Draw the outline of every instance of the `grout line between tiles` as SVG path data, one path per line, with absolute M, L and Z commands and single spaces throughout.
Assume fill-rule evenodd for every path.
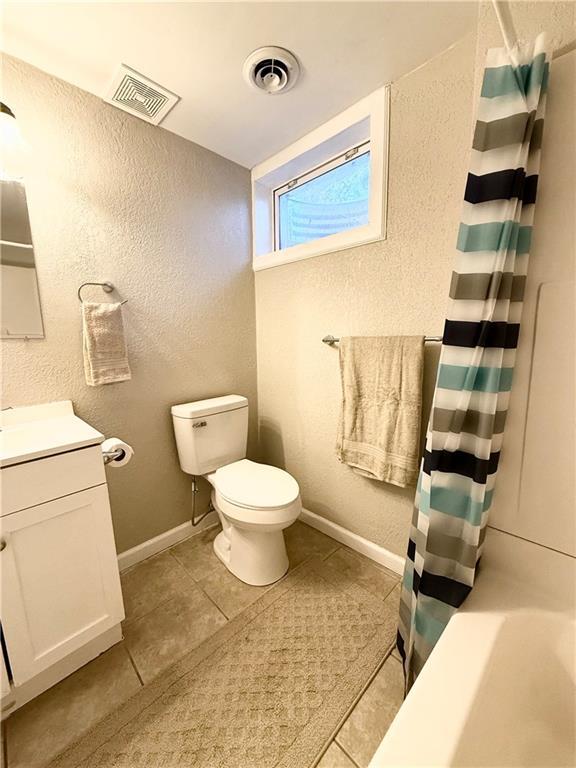
M 159 602 L 159 603 L 153 605 L 150 609 L 143 613 L 136 616 L 124 619 L 122 623 L 123 627 L 127 627 L 147 617 L 157 609 L 165 605 L 182 593 L 177 591 Z M 191 583 L 195 588 L 199 588 L 199 585 L 195 582 Z
M 123 626 L 127 626 L 147 616 L 161 606 L 167 603 L 183 591 L 178 588 L 175 593 L 163 599 L 158 603 L 154 605 L 148 610 L 137 616 L 124 618 Z M 158 554 L 170 554 L 178 566 L 183 572 L 182 581 L 190 583 L 193 588 L 197 588 L 203 591 L 198 582 L 187 568 L 178 560 L 177 556 L 173 554 L 170 548 L 169 548 Z M 131 567 L 133 568 L 138 568 L 139 563 Z M 150 557 L 155 557 L 158 555 L 154 555 Z
M 199 582 L 194 582 L 198 588 L 207 598 L 217 609 L 224 617 L 228 622 L 232 618 L 227 615 L 224 611 L 210 595 L 201 587 Z
M 342 549 L 343 547 L 337 543 L 338 544 L 335 549 L 322 557 L 322 560 L 325 561 L 329 559 Z
M 338 747 L 346 756 L 352 763 L 355 767 L 356 768 L 361 768 L 360 766 L 348 751 L 337 740 L 335 737 L 334 742 Z
M 390 656 L 392 651 L 393 645 L 391 645 L 385 656 L 370 676 L 363 687 L 354 700 L 340 721 L 333 733 L 331 740 L 336 742 L 343 750 L 347 756 L 349 756 L 338 740 L 338 736 L 345 723 L 346 723 L 376 677 Z M 355 766 L 360 767 L 351 757 L 349 758 L 353 760 Z
M 339 736 L 342 729 L 352 715 L 357 706 L 359 705 L 371 686 L 377 676 L 387 663 L 392 659 L 397 663 L 402 664 L 393 655 L 393 651 L 396 645 L 393 645 L 384 659 L 364 689 L 362 693 L 358 698 L 353 706 L 349 711 L 346 717 L 341 724 L 333 740 L 342 750 L 346 755 L 354 764 L 358 768 L 363 768 L 356 761 L 339 740 Z
M 139 671 L 133 658 L 126 643 L 123 643 L 124 647 L 126 651 L 133 668 L 136 674 L 141 685 L 142 686 L 144 686 L 144 682 Z
M 198 585 L 200 580 L 204 578 L 208 574 L 203 574 L 201 578 L 197 579 L 194 575 L 178 557 L 179 556 L 172 551 L 175 547 L 166 550 L 175 561 L 178 565 L 178 566 L 184 570 L 188 578 L 190 578 L 194 583 L 194 584 Z

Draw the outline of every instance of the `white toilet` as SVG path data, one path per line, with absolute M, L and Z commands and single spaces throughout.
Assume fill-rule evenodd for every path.
M 172 406 L 171 410 L 180 464 L 183 471 L 194 476 L 202 475 L 213 485 L 212 502 L 219 516 L 223 529 L 214 542 L 214 552 L 231 572 L 244 582 L 253 585 L 267 585 L 280 579 L 286 572 L 289 564 L 282 531 L 297 519 L 302 509 L 298 484 L 290 474 L 278 468 L 245 459 L 248 427 L 248 400 L 236 394 Z

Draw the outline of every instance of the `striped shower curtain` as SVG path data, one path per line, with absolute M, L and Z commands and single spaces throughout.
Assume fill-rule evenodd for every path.
M 532 229 L 549 63 L 544 48 L 543 35 L 531 45 L 513 49 L 514 61 L 506 48 L 488 51 L 473 142 L 471 166 L 466 185 L 463 214 L 458 235 L 456 257 L 435 392 L 417 489 L 402 588 L 397 646 L 404 660 L 407 688 L 411 686 L 449 620 L 471 591 L 482 550 L 487 518 L 493 496 L 513 372 Z

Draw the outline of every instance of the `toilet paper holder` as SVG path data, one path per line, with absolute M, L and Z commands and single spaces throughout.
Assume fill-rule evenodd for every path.
M 121 460 L 125 456 L 125 452 L 123 449 L 119 448 L 115 450 L 103 451 L 102 453 L 104 464 L 107 464 L 115 460 Z

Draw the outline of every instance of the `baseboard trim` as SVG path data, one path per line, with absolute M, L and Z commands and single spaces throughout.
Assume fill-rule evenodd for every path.
M 130 549 L 118 554 L 118 560 L 119 570 L 123 571 L 132 566 L 176 544 L 218 523 L 217 512 L 210 512 L 198 527 L 194 528 L 190 521 L 162 533 Z
M 368 540 L 337 524 L 308 510 L 303 508 L 300 516 L 300 520 L 354 550 L 362 554 L 397 574 L 402 575 L 404 570 L 405 559 L 377 544 Z
M 300 516 L 301 520 L 307 524 L 398 574 L 402 575 L 404 568 L 404 558 L 375 543 L 370 541 L 335 523 L 308 510 L 303 508 Z M 218 523 L 217 515 L 214 511 L 206 517 L 198 529 L 194 529 L 190 521 L 162 533 L 155 537 L 119 554 L 118 559 L 119 570 L 122 571 Z

